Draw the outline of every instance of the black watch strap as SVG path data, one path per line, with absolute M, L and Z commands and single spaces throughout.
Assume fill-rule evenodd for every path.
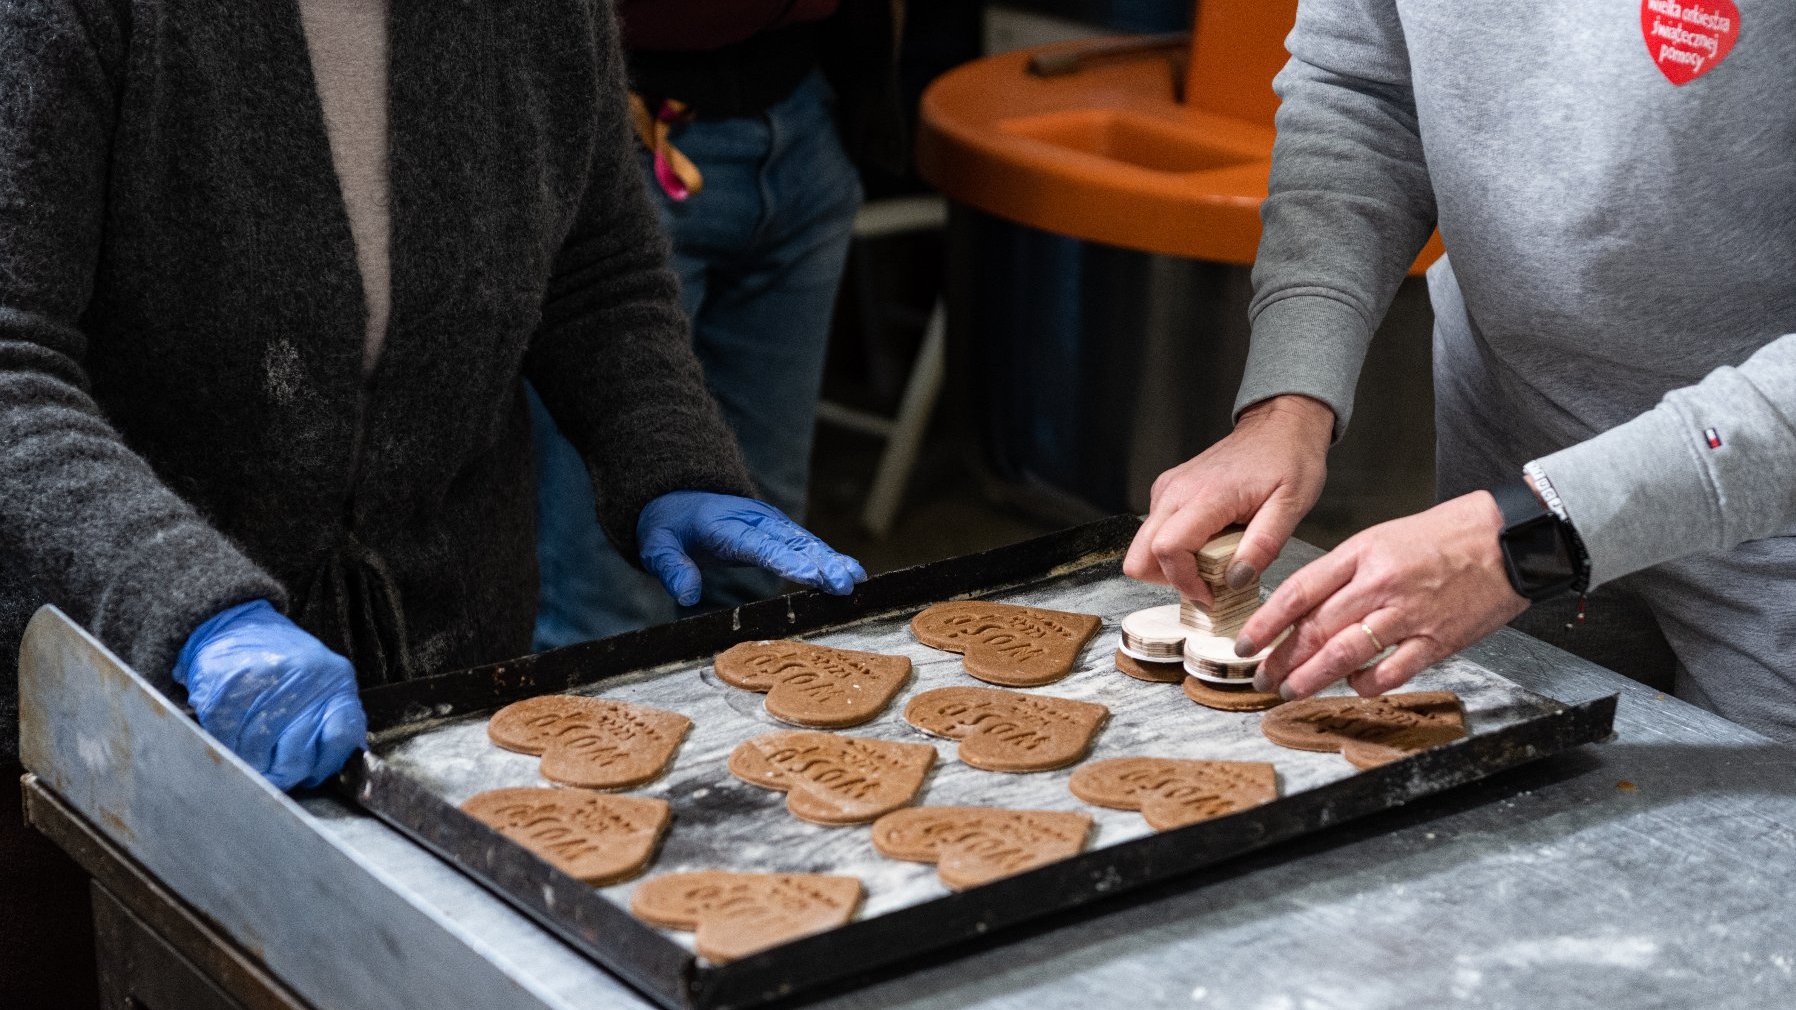
M 1490 489 L 1503 518 L 1505 527 L 1510 527 L 1527 520 L 1552 513 L 1540 501 L 1525 481 L 1515 481 L 1498 485 Z
M 1510 581 L 1518 593 L 1532 600 L 1544 599 L 1566 591 L 1583 596 L 1589 584 L 1590 562 L 1581 540 L 1570 522 L 1543 504 L 1525 481 L 1517 480 L 1489 489 L 1503 518 L 1504 530 L 1500 538 Z M 1536 523 L 1549 523 L 1565 553 L 1570 566 L 1569 578 L 1554 585 L 1527 585 L 1512 555 L 1510 539 L 1511 530 Z

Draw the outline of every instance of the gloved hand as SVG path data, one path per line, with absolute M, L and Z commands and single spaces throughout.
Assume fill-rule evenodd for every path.
M 762 502 L 731 495 L 693 491 L 675 491 L 653 499 L 642 511 L 637 526 L 641 560 L 646 569 L 659 578 L 669 594 L 682 606 L 692 606 L 700 600 L 701 576 L 696 560 L 717 560 L 757 566 L 793 581 L 837 595 L 847 595 L 868 576 L 856 560 L 836 552 L 774 507 Z
M 260 599 L 219 612 L 193 632 L 178 655 L 173 673 L 175 681 L 187 688 L 190 702 L 201 725 L 279 788 L 315 787 L 337 772 L 366 738 L 366 718 L 358 698 L 353 665 Z

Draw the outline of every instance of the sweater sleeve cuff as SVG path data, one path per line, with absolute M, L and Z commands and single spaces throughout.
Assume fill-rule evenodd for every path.
M 138 547 L 131 564 L 119 573 L 94 609 L 91 630 L 144 678 L 168 694 L 174 687 L 171 674 L 175 658 L 192 631 L 211 616 L 234 605 L 265 598 L 279 609 L 287 605 L 284 587 L 244 556 L 217 531 L 196 520 L 156 532 Z
M 1591 587 L 1714 545 L 1723 526 L 1716 512 L 1716 498 L 1700 461 L 1695 458 L 1676 415 L 1661 407 L 1586 440 L 1536 460 L 1559 497 L 1591 560 Z
M 1277 395 L 1302 394 L 1326 403 L 1335 413 L 1333 440 L 1338 442 L 1346 430 L 1352 408 L 1356 382 L 1370 339 L 1370 330 L 1363 316 L 1349 304 L 1327 295 L 1297 294 L 1272 301 L 1259 310 L 1253 321 L 1250 353 L 1234 408 L 1235 419 L 1248 407 Z

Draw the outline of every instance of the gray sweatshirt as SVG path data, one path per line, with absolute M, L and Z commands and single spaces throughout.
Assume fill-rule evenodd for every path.
M 1436 372 L 1443 490 L 1460 491 L 1519 476 L 1522 464 L 1537 457 L 1593 557 L 1593 585 L 1679 557 L 1796 531 L 1796 4 L 1775 0 L 1592 0 L 1479 4 L 1441 0 L 1304 0 L 1288 44 L 1292 59 L 1274 84 L 1283 100 L 1252 303 L 1253 345 L 1236 410 L 1279 393 L 1305 393 L 1331 405 L 1344 428 L 1367 342 L 1413 257 L 1437 222 L 1450 254 L 1429 275 L 1437 315 Z

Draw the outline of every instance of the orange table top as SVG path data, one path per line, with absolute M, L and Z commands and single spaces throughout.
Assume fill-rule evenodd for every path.
M 1180 66 L 1163 53 L 1095 64 L 1070 75 L 1042 78 L 1027 72 L 1032 50 L 985 58 L 953 70 L 934 82 L 923 97 L 918 146 L 918 167 L 925 178 L 955 200 L 1026 225 L 1087 240 L 1159 254 L 1241 265 L 1252 264 L 1260 234 L 1259 207 L 1266 194 L 1274 132 L 1272 125 L 1204 110 L 1176 99 Z M 1438 256 L 1438 236 L 1418 262 L 1418 268 Z

